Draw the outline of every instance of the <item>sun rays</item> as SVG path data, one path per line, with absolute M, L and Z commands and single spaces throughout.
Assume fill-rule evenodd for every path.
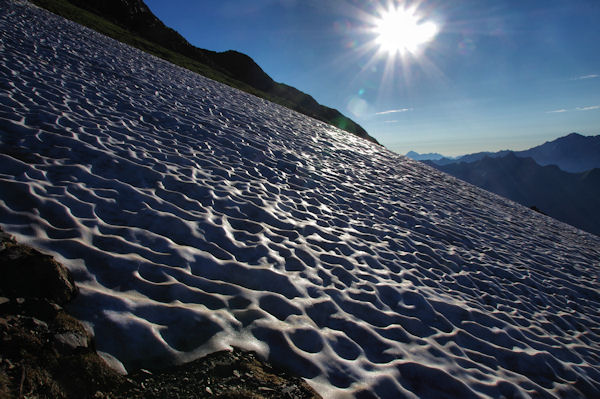
M 363 87 L 371 86 L 371 95 L 361 89 L 348 100 L 347 108 L 354 117 L 374 116 L 374 105 L 400 95 L 405 100 L 399 106 L 410 105 L 411 92 L 420 80 L 439 81 L 442 85 L 445 80 L 443 74 L 432 57 L 439 48 L 438 37 L 444 28 L 439 7 L 435 7 L 423 0 L 410 1 L 404 0 L 377 0 L 370 2 L 369 6 L 361 7 L 345 2 L 348 7 L 346 13 L 353 16 L 356 22 L 352 39 L 354 44 L 343 61 L 336 60 L 337 65 L 359 63 L 360 70 L 351 81 Z
M 428 43 L 435 38 L 438 32 L 438 27 L 434 22 L 426 20 L 420 15 L 415 7 L 406 8 L 402 6 L 394 6 L 392 5 L 379 16 L 375 21 L 374 33 L 376 34 L 375 43 L 379 45 L 381 50 L 391 55 L 398 53 L 402 54 L 409 53 L 415 56 Z

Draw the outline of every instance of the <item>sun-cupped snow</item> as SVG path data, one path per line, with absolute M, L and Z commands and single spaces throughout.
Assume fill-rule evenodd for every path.
M 461 398 L 600 397 L 600 239 L 481 190 L 315 120 L 191 73 L 24 3 L 0 1 L 0 226 L 20 239 L 53 254 L 73 272 L 81 292 L 71 309 L 95 331 L 98 350 L 119 360 L 125 368 L 152 367 L 185 361 L 232 345 L 250 349 L 304 377 L 326 397 Z

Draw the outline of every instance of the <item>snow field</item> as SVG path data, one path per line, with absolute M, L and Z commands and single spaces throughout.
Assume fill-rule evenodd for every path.
M 600 397 L 600 300 L 599 281 L 600 239 L 488 193 L 322 123 L 183 70 L 21 2 L 0 1 L 0 226 L 20 239 L 52 253 L 73 272 L 82 292 L 72 310 L 94 329 L 99 350 L 117 358 L 126 368 L 148 367 L 185 361 L 233 345 L 253 350 L 307 378 L 325 396 L 430 398 L 543 397 Z

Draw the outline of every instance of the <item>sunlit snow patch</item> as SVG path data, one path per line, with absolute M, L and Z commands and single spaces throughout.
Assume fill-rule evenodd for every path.
M 118 359 L 127 368 L 181 362 L 233 344 L 251 349 L 305 377 L 328 397 L 350 395 L 361 397 L 600 397 L 599 239 L 473 187 L 317 121 L 185 71 L 30 6 L 0 0 L 0 225 L 19 238 L 54 254 L 73 271 L 82 291 L 72 310 L 95 330 L 98 349 Z

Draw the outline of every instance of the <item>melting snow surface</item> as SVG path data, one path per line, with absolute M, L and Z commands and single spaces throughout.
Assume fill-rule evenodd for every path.
M 600 397 L 600 340 L 599 239 L 445 175 L 317 121 L 183 70 L 23 3 L 0 0 L 0 225 L 22 240 L 52 253 L 72 270 L 82 290 L 73 310 L 95 330 L 98 349 L 117 358 L 127 368 L 181 362 L 234 344 L 255 351 L 305 377 L 326 397 L 462 398 L 509 397 Z

